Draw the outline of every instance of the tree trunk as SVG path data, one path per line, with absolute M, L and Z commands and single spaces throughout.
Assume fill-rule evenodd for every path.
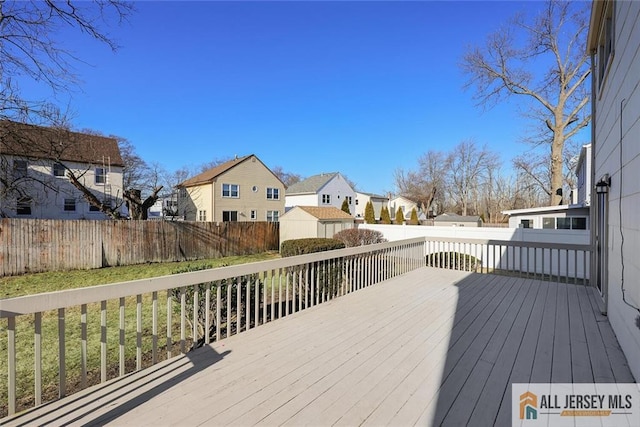
M 561 205 L 563 201 L 563 153 L 565 136 L 564 135 L 564 127 L 557 124 L 553 130 L 553 141 L 551 145 L 550 185 L 551 189 L 550 196 L 550 206 L 554 206 Z

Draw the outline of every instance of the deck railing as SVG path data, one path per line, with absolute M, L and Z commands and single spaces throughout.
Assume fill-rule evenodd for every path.
M 424 266 L 424 238 L 406 240 L 298 256 L 281 259 L 99 286 L 0 300 L 0 317 L 6 336 L 0 345 L 0 352 L 6 363 L 4 387 L 1 403 L 5 415 L 57 398 L 86 387 L 149 366 L 198 346 L 222 339 Z
M 501 273 L 569 283 L 588 284 L 589 270 L 589 246 L 564 244 L 420 237 L 406 240 L 338 250 L 141 280 L 0 300 L 0 327 L 6 334 L 0 342 L 0 362 L 7 387 L 0 391 L 0 416 L 38 405 L 94 384 L 138 370 L 186 352 L 192 348 L 225 338 L 427 265 L 483 273 Z
M 590 271 L 590 246 L 574 244 L 471 239 L 449 238 L 425 238 L 426 265 L 443 268 L 450 268 L 477 272 L 515 275 L 543 280 L 580 284 L 588 284 Z

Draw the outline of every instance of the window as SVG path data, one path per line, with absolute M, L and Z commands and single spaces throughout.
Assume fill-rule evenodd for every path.
M 223 222 L 236 222 L 237 220 L 237 211 L 223 211 Z
M 256 220 L 257 218 L 257 211 L 255 210 L 251 210 L 250 213 L 250 219 L 252 220 Z
M 322 194 L 322 204 L 330 204 L 331 202 L 331 195 L 327 194 Z
M 99 212 L 99 207 L 95 206 L 90 204 L 89 209 L 90 212 Z
M 522 228 L 533 228 L 533 221 L 530 219 L 522 219 L 520 223 Z
M 61 164 L 59 163 L 54 163 L 53 166 L 53 175 L 56 177 L 65 177 L 66 168 Z
M 95 184 L 105 184 L 106 182 L 106 172 L 105 168 L 99 167 L 98 166 L 95 170 Z
M 32 199 L 29 197 L 22 197 L 17 199 L 17 203 L 16 210 L 17 215 L 31 215 L 32 213 L 32 207 L 31 209 Z
M 352 197 L 350 196 L 346 196 L 346 199 L 349 205 L 353 204 L 352 203 Z
M 571 229 L 571 218 L 557 218 L 557 229 Z
M 543 217 L 543 229 L 555 229 L 555 218 L 551 217 Z
M 199 210 L 198 213 L 198 221 L 204 222 L 207 221 L 206 214 L 206 210 Z
M 612 56 L 614 43 L 613 36 L 613 1 L 607 3 L 605 11 L 603 15 L 603 19 L 600 24 L 598 39 L 598 46 L 596 54 L 596 58 L 598 78 L 598 87 L 601 87 L 606 77 L 607 72 L 610 67 L 610 61 Z
M 584 217 L 575 217 L 571 218 L 571 228 L 575 230 L 576 229 L 584 230 L 587 228 L 586 225 L 586 218 Z
M 279 220 L 279 211 L 275 210 L 277 211 L 267 211 L 267 216 L 266 218 L 268 222 L 278 222 Z
M 239 185 L 235 184 L 222 184 L 222 197 L 231 198 L 238 198 L 239 196 Z
M 267 199 L 270 200 L 279 200 L 279 189 L 277 188 L 267 188 Z
M 355 201 L 355 205 L 359 205 L 359 201 L 357 198 Z
M 15 179 L 22 178 L 27 176 L 28 166 L 28 162 L 25 160 L 14 160 L 13 165 L 14 180 Z
M 65 198 L 64 201 L 64 211 L 76 211 L 76 200 L 73 198 Z

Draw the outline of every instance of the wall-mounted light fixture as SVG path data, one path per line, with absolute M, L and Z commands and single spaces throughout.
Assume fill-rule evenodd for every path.
M 602 176 L 602 177 L 595 185 L 596 189 L 596 193 L 601 194 L 609 193 L 608 192 L 611 185 L 611 179 L 608 173 Z

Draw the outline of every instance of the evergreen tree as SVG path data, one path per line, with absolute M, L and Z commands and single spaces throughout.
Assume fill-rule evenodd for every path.
M 349 207 L 348 199 L 346 197 L 343 201 L 341 208 L 341 210 L 348 214 L 351 214 Z
M 383 224 L 391 224 L 391 220 L 388 208 L 386 207 L 388 206 L 383 206 L 381 210 L 380 218 L 381 218 L 380 222 Z
M 411 212 L 411 215 L 409 223 L 411 225 L 419 225 L 419 222 L 416 208 L 413 208 Z
M 374 224 L 376 223 L 373 204 L 371 201 L 368 201 L 365 208 L 365 213 L 364 218 L 366 223 L 369 224 Z
M 401 225 L 404 223 L 404 219 L 403 210 L 400 208 L 398 208 L 396 212 L 395 219 L 395 223 L 399 225 Z

